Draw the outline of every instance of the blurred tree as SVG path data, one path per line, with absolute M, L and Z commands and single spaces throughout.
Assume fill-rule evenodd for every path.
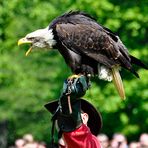
M 131 1 L 125 0 L 124 1 L 118 0 L 100 0 L 96 1 L 90 0 L 61 0 L 57 1 L 53 0 L 34 0 L 30 1 L 22 0 L 15 0 L 11 1 L 7 0 L 0 0 L 0 80 L 0 121 L 5 120 L 9 121 L 9 144 L 13 143 L 16 138 L 28 132 L 33 134 L 36 139 L 49 142 L 50 136 L 50 117 L 48 112 L 44 109 L 43 105 L 49 101 L 59 97 L 61 88 L 63 81 L 70 73 L 62 57 L 58 53 L 53 51 L 35 52 L 26 58 L 24 54 L 28 47 L 26 46 L 19 48 L 17 46 L 17 40 L 29 32 L 37 29 L 46 27 L 52 19 L 61 14 L 70 10 L 82 10 L 89 13 L 95 17 L 99 23 L 111 29 L 119 35 L 132 54 L 148 63 L 147 58 L 147 50 L 148 44 L 147 40 L 148 36 L 148 1 L 132 0 Z M 124 70 L 121 72 L 124 79 L 124 82 L 127 100 L 121 101 L 114 88 L 113 84 L 101 81 L 97 79 L 93 79 L 92 87 L 90 91 L 88 91 L 85 97 L 94 104 L 102 113 L 104 125 L 102 131 L 106 133 L 110 136 L 115 132 L 119 131 L 124 133 L 131 140 L 138 137 L 138 135 L 142 132 L 148 131 L 148 89 L 147 72 L 144 70 L 138 70 L 141 77 L 140 81 Z

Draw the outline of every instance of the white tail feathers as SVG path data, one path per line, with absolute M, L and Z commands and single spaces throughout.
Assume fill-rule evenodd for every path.
M 126 98 L 125 95 L 124 89 L 121 77 L 119 72 L 119 68 L 120 67 L 116 66 L 112 68 L 112 70 L 113 82 L 121 98 L 121 99 L 125 99 Z
M 110 69 L 103 65 L 99 64 L 98 65 L 98 75 L 99 79 L 105 80 L 106 81 L 110 81 L 108 82 L 112 81 L 112 74 Z

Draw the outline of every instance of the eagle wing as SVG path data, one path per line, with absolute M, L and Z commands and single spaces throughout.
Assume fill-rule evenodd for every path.
M 56 29 L 59 39 L 65 47 L 81 55 L 85 55 L 92 58 L 93 59 L 100 63 L 105 65 L 109 68 L 111 69 L 113 77 L 113 81 L 121 98 L 125 98 L 124 88 L 123 86 L 122 79 L 121 79 L 117 65 L 124 65 L 122 66 L 129 69 L 132 65 L 129 63 L 129 59 L 127 51 L 125 50 L 120 51 L 120 47 L 117 47 L 123 42 L 118 43 L 118 38 L 115 36 L 108 30 L 105 31 L 104 28 L 101 27 L 95 23 L 91 24 L 76 24 L 68 23 L 66 24 L 57 24 Z M 125 46 L 122 46 L 122 50 L 123 48 Z
M 59 38 L 59 39 L 65 47 L 81 55 L 85 54 L 87 56 L 92 58 L 98 62 L 103 64 L 110 68 L 115 65 L 120 65 L 127 69 L 131 69 L 130 59 L 128 55 L 128 53 L 125 47 L 117 36 L 114 35 L 111 31 L 106 29 L 102 27 L 98 24 L 94 22 L 88 24 L 76 23 L 78 24 L 69 23 L 63 24 L 65 23 L 57 24 L 56 27 L 57 34 Z

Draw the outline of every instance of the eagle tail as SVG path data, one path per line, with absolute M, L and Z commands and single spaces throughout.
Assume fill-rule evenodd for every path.
M 112 68 L 112 70 L 113 82 L 122 100 L 123 98 L 123 101 L 126 97 L 125 98 L 125 93 L 122 81 L 119 71 L 119 68 L 116 66 Z

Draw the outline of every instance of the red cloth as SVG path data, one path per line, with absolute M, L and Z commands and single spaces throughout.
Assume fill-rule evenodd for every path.
M 63 135 L 64 140 L 66 143 L 66 147 L 64 148 L 101 148 L 100 142 L 97 139 L 91 132 L 89 128 L 89 126 L 88 128 L 85 124 L 81 124 L 83 125 L 81 126 L 77 129 L 71 132 L 64 132 Z

